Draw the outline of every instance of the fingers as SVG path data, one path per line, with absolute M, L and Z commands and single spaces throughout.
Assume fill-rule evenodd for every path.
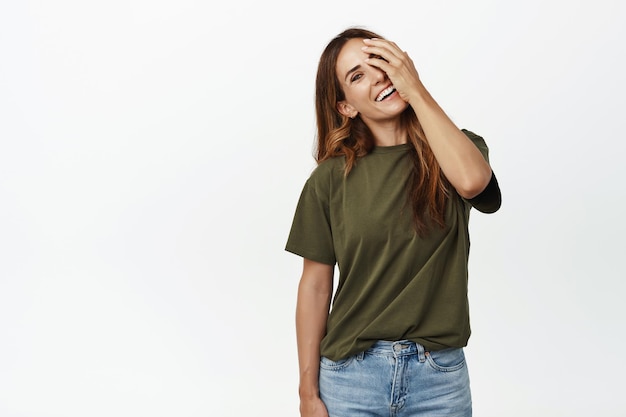
M 361 49 L 366 53 L 382 56 L 381 57 L 388 61 L 393 60 L 401 60 L 404 58 L 405 54 L 395 43 L 390 41 L 379 39 L 374 38 L 372 39 L 363 39 L 365 46 Z
M 374 59 L 370 58 L 366 60 L 367 63 L 380 69 L 391 75 L 390 72 L 394 72 L 394 69 L 404 68 L 408 69 L 413 67 L 412 61 L 406 52 L 402 51 L 394 42 L 378 39 L 364 39 L 363 41 L 365 45 L 362 49 L 364 53 L 382 58 L 383 59 Z
M 377 68 L 384 72 L 391 81 L 403 99 L 407 100 L 413 90 L 420 88 L 421 81 L 417 70 L 412 60 L 408 54 L 400 49 L 394 42 L 380 39 L 364 39 L 363 52 L 370 55 L 370 58 L 365 60 L 367 64 Z M 376 59 L 371 57 L 379 57 L 383 59 Z
M 391 65 L 389 60 L 379 55 L 369 58 L 365 59 L 366 63 L 383 71 L 388 74 L 394 70 L 395 66 Z

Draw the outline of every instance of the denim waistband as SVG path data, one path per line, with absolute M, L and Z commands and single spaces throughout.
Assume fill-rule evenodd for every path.
M 413 355 L 418 355 L 421 359 L 425 354 L 426 350 L 422 345 L 412 341 L 406 340 L 402 340 L 398 341 L 377 341 L 368 349 L 363 353 L 386 355 L 395 357 Z

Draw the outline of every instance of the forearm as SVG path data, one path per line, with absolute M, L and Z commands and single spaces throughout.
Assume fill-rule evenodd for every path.
M 421 83 L 412 93 L 409 98 L 409 102 L 416 113 L 431 148 L 446 178 L 463 198 L 472 198 L 479 194 L 487 185 L 491 178 L 491 168 L 478 149 L 471 141 L 452 121 L 429 93 Z
M 299 392 L 302 399 L 315 398 L 319 396 L 319 388 L 318 381 L 319 375 L 320 343 L 326 331 L 326 322 L 328 317 L 332 290 L 332 269 L 325 271 L 325 275 L 331 274 L 326 278 L 318 279 L 309 271 L 305 268 L 298 290 L 298 296 L 296 310 L 296 330 L 300 376 L 300 383 Z

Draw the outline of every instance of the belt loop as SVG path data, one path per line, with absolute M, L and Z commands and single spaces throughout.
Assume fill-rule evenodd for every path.
M 356 358 L 358 362 L 359 361 L 362 361 L 364 357 L 364 353 L 366 352 L 363 351 L 359 353 L 358 353 Z
M 418 343 L 416 343 L 416 345 L 418 353 L 418 358 L 420 363 L 426 362 L 425 361 L 425 347 Z

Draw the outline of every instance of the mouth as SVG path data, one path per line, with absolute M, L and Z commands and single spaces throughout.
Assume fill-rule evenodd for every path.
M 376 102 L 380 102 L 382 101 L 391 95 L 396 91 L 395 87 L 392 85 L 390 85 L 379 93 L 379 94 L 375 99 Z

